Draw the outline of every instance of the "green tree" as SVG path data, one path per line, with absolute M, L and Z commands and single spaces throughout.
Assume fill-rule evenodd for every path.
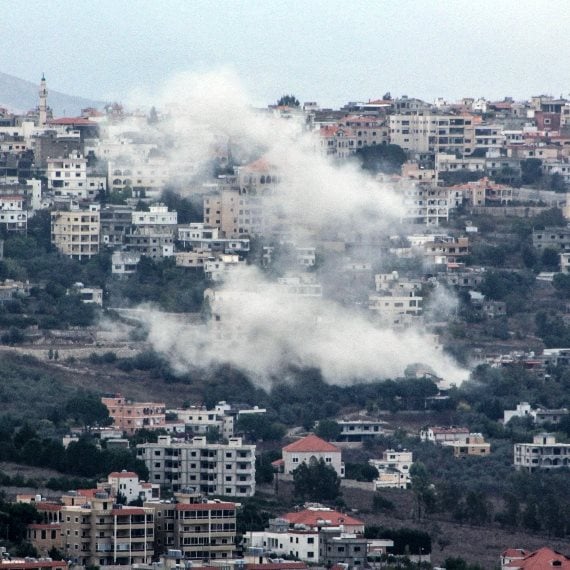
M 308 465 L 305 461 L 293 472 L 294 488 L 295 496 L 299 497 L 303 500 L 320 501 L 331 501 L 336 499 L 340 494 L 340 478 L 333 467 L 325 463 L 324 458 L 319 460 L 311 460 Z
M 300 107 L 300 103 L 298 99 L 292 94 L 284 94 L 277 102 L 277 106 L 284 106 L 293 107 L 297 108 Z
M 377 145 L 360 148 L 355 152 L 356 157 L 360 159 L 362 168 L 373 173 L 383 172 L 388 174 L 399 173 L 402 165 L 406 159 L 406 152 L 399 146 L 392 143 L 387 145 Z
M 319 421 L 315 430 L 315 434 L 320 437 L 328 441 L 338 441 L 341 433 L 342 429 L 339 423 L 334 420 L 324 419 Z
M 541 179 L 542 175 L 542 161 L 534 158 L 530 158 L 525 160 L 521 161 L 521 179 L 523 184 L 535 184 Z
M 435 498 L 434 487 L 429 476 L 426 466 L 421 461 L 415 461 L 410 470 L 411 486 L 415 497 L 417 518 L 420 519 L 428 512 L 434 511 L 435 506 Z

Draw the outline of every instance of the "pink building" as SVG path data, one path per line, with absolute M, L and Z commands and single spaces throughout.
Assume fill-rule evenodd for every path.
M 166 427 L 166 411 L 164 403 L 157 403 L 151 402 L 137 403 L 126 399 L 119 394 L 112 397 L 102 397 L 101 402 L 108 408 L 110 417 L 113 419 L 113 427 L 121 430 L 127 435 L 133 435 L 137 430 L 144 429 L 154 430 Z

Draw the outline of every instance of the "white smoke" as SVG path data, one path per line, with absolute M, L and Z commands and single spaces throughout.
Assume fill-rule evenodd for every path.
M 402 376 L 408 364 L 419 362 L 429 366 L 440 376 L 451 382 L 461 382 L 468 374 L 438 349 L 430 336 L 414 330 L 398 333 L 377 325 L 361 310 L 342 307 L 330 300 L 301 298 L 268 281 L 259 270 L 249 267 L 230 272 L 227 280 L 215 293 L 214 312 L 219 319 L 203 325 L 184 325 L 149 307 L 144 317 L 149 330 L 149 339 L 154 349 L 166 356 L 178 371 L 228 363 L 248 373 L 258 384 L 268 387 L 271 378 L 291 365 L 318 367 L 327 381 L 341 384 Z M 399 195 L 361 171 L 354 162 L 338 166 L 319 153 L 317 138 L 296 121 L 282 119 L 252 109 L 246 92 L 232 72 L 219 73 L 184 74 L 169 81 L 155 104 L 170 116 L 161 126 L 177 143 L 169 152 L 173 164 L 194 164 L 197 169 L 211 159 L 211 148 L 220 140 L 238 141 L 242 148 L 261 149 L 268 162 L 276 167 L 283 182 L 276 187 L 274 198 L 292 231 L 299 235 L 307 230 L 316 235 L 331 227 L 349 232 L 374 234 L 396 228 L 404 206 Z

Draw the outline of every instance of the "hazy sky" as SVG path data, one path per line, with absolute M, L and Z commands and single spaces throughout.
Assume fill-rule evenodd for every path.
M 381 97 L 387 91 L 431 100 L 438 95 L 453 100 L 465 95 L 498 98 L 507 95 L 522 99 L 537 93 L 570 94 L 570 0 L 396 0 L 352 0 L 241 0 L 72 0 L 3 0 L 0 22 L 0 71 L 37 82 L 43 70 L 52 89 L 94 98 L 127 100 L 134 91 L 152 92 L 166 77 L 180 71 L 197 71 L 228 67 L 236 70 L 257 104 L 272 102 L 284 92 L 294 92 L 302 101 L 315 100 L 324 105 Z

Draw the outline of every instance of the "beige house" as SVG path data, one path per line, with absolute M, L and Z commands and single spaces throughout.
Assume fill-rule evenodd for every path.
M 344 465 L 340 448 L 320 438 L 313 434 L 309 435 L 286 446 L 282 450 L 282 454 L 284 466 L 284 473 L 291 474 L 303 463 L 310 464 L 314 462 L 319 462 L 322 458 L 326 465 L 333 467 L 337 473 L 339 477 L 344 477 Z
M 443 441 L 441 445 L 453 448 L 454 457 L 478 456 L 477 457 L 489 455 L 491 450 L 490 443 L 486 442 L 482 434 L 478 433 L 470 433 L 465 439 L 464 441 Z

